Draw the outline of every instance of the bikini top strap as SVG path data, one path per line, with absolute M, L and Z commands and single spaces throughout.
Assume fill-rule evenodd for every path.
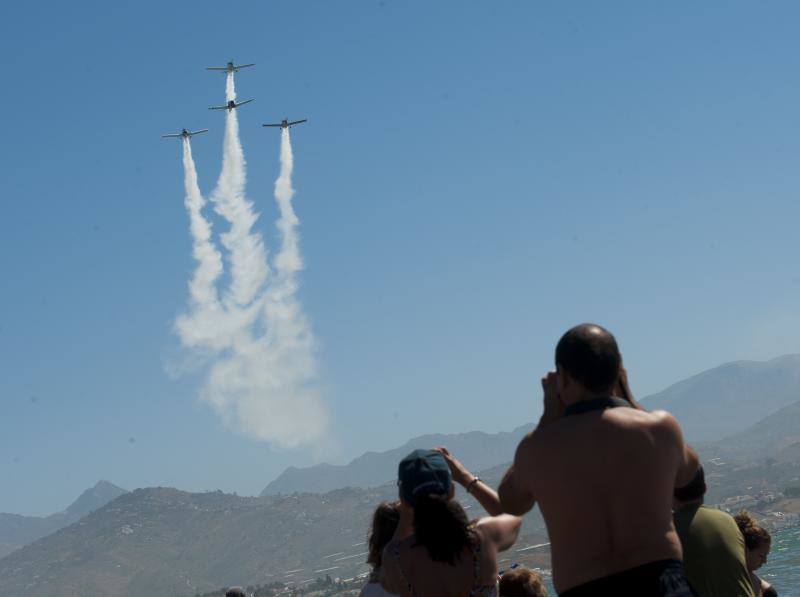
M 481 573 L 480 559 L 481 547 L 479 538 L 476 537 L 476 543 L 475 547 L 472 551 L 473 563 L 473 569 L 474 579 L 473 586 L 480 586 L 480 571 Z
M 409 593 L 414 597 L 416 597 L 417 594 L 409 580 L 404 570 L 400 560 L 399 542 L 394 542 L 392 552 L 394 556 L 397 566 L 398 570 L 403 581 L 406 585 Z

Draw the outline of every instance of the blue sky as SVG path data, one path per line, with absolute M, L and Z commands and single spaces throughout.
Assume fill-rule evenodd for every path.
M 0 155 L 1 231 L 0 374 L 0 511 L 40 514 L 56 511 L 101 477 L 127 488 L 152 485 L 256 493 L 287 465 L 347 461 L 365 451 L 391 448 L 420 433 L 510 429 L 540 413 L 538 378 L 551 365 L 553 345 L 568 325 L 596 319 L 617 333 L 637 392 L 643 395 L 729 359 L 764 359 L 800 349 L 798 234 L 800 63 L 796 32 L 800 8 L 795 3 L 386 2 L 271 2 L 5 3 L 0 10 L 0 69 L 6 78 L 0 106 L 5 117 Z M 286 116 L 311 120 L 294 134 L 296 198 L 305 260 L 301 299 L 320 343 L 319 362 L 337 450 L 278 450 L 236 435 L 196 396 L 202 375 L 169 376 L 166 365 L 184 355 L 170 325 L 185 307 L 192 262 L 183 195 L 180 144 L 158 136 L 184 127 L 212 129 L 192 144 L 204 194 L 211 190 L 220 168 L 223 116 L 205 109 L 223 98 L 224 78 L 203 68 L 232 58 L 258 65 L 237 78 L 238 96 L 257 98 L 239 113 L 249 178 L 248 193 L 262 215 L 257 227 L 275 248 L 273 182 L 278 170 L 278 135 L 259 125 Z

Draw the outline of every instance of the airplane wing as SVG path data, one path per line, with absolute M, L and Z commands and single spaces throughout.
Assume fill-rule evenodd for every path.
M 266 127 L 279 127 L 283 126 L 279 123 L 280 124 L 264 124 L 261 126 Z
M 212 106 L 208 108 L 211 110 L 223 110 L 228 108 L 227 104 L 222 106 Z
M 248 64 L 236 65 L 236 68 L 239 69 L 247 67 L 255 66 L 255 63 L 252 63 Z
M 253 99 L 249 99 L 241 102 L 238 102 L 235 104 L 237 108 L 238 107 L 251 102 L 255 100 Z
M 227 69 L 227 67 L 206 67 L 206 70 L 219 71 L 226 71 Z
M 166 134 L 161 136 L 163 138 L 180 138 L 181 136 L 181 134 Z
M 290 126 L 307 122 L 307 119 L 304 119 L 300 120 L 287 123 L 290 125 L 288 126 Z
M 201 129 L 203 130 L 193 131 L 195 132 L 190 132 L 190 136 L 202 133 L 208 132 L 208 129 Z

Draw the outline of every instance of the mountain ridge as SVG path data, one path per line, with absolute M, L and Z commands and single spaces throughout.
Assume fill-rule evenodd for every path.
M 474 431 L 457 434 L 429 434 L 415 437 L 398 447 L 383 452 L 369 451 L 355 458 L 345 465 L 322 463 L 307 467 L 288 467 L 261 492 L 261 496 L 300 492 L 323 492 L 345 487 L 374 487 L 393 481 L 397 464 L 406 454 L 415 449 L 444 445 L 451 449 L 468 468 L 475 470 L 491 467 L 501 463 L 511 461 L 517 445 L 525 433 L 532 428 L 532 424 L 525 424 L 507 432 L 489 433 Z
M 648 408 L 664 408 L 677 417 L 688 441 L 706 443 L 719 440 L 746 428 L 753 422 L 761 419 L 765 411 L 774 412 L 800 399 L 800 354 L 787 354 L 765 361 L 746 360 L 732 361 L 690 376 L 669 386 L 660 392 L 642 398 L 641 403 Z M 262 490 L 261 496 L 302 491 L 328 491 L 343 487 L 374 487 L 390 480 L 400 459 L 413 449 L 447 444 L 471 470 L 483 468 L 511 460 L 517 444 L 526 431 L 533 428 L 533 422 L 508 431 L 491 434 L 475 431 L 458 434 L 429 434 L 413 438 L 401 446 L 380 452 L 369 451 L 342 465 L 322 463 L 306 467 L 288 467 Z M 725 413 L 725 417 L 711 416 L 714 412 Z
M 29 516 L 7 513 L 0 513 L 0 559 L 27 544 L 52 533 L 79 520 L 91 512 L 101 507 L 127 491 L 105 480 L 100 480 L 92 487 L 87 489 L 62 511 L 43 517 Z

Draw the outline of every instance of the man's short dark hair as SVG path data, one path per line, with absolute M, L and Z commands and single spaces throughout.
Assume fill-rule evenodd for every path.
M 564 334 L 558 343 L 555 355 L 556 367 L 564 370 L 574 379 L 591 392 L 596 393 L 611 392 L 618 379 L 621 362 L 621 356 L 615 338 L 609 331 L 598 325 L 586 323 L 573 327 Z
M 226 597 L 246 597 L 246 593 L 242 587 L 230 587 L 226 593 Z

